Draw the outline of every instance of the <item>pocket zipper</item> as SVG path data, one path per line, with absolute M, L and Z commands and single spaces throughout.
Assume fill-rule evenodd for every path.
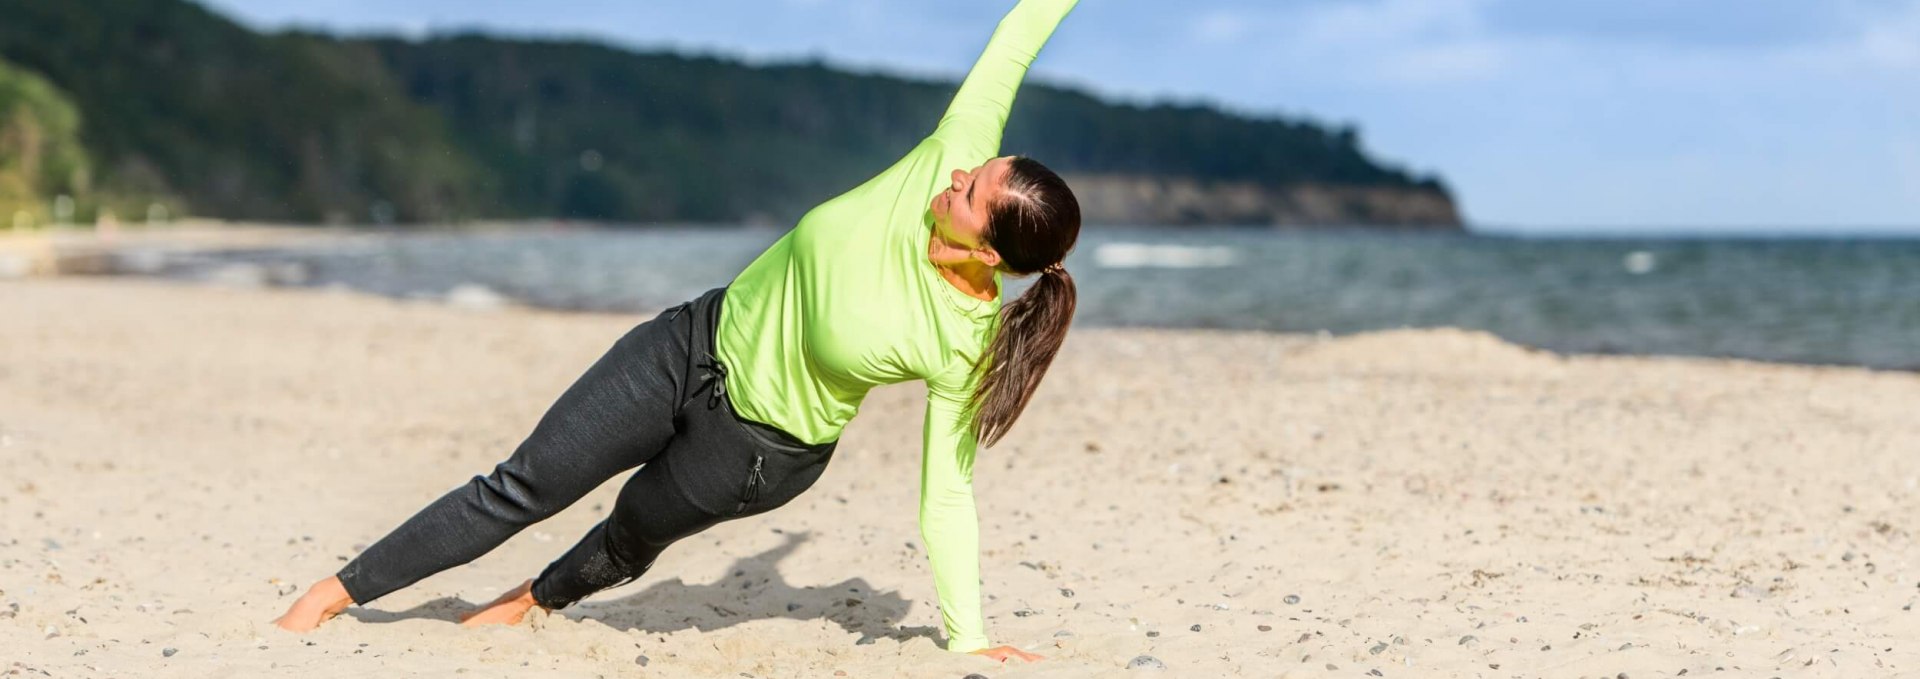
M 766 481 L 761 473 L 765 456 L 756 453 L 753 466 L 747 482 L 744 500 L 738 508 L 742 510 L 757 499 L 759 487 Z

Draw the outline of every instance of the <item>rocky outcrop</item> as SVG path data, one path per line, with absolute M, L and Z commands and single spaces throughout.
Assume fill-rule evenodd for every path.
M 1098 224 L 1186 225 L 1379 226 L 1407 227 L 1442 230 L 1462 230 L 1462 222 L 1452 198 L 1442 189 L 1423 187 L 1378 187 L 1307 184 L 1274 187 L 1248 182 L 1203 182 L 1185 179 L 1127 175 L 1084 174 L 1064 176 L 1079 200 L 1085 221 Z

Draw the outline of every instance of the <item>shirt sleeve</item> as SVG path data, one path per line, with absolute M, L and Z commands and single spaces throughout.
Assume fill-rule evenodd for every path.
M 998 152 L 1002 134 L 1017 91 L 1030 65 L 1060 23 L 1076 4 L 1078 0 L 1021 0 L 1002 20 L 982 53 L 963 82 L 932 136 L 971 156 L 989 158 Z
M 976 437 L 964 408 L 974 383 L 970 369 L 958 369 L 927 380 L 928 392 L 924 431 L 919 524 L 936 585 L 948 651 L 965 653 L 989 647 L 981 611 L 978 521 L 971 483 L 971 472 L 976 450 Z

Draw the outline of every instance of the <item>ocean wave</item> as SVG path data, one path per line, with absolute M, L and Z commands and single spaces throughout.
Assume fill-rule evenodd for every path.
M 1094 252 L 1094 260 L 1099 267 L 1110 269 L 1150 268 L 1174 268 L 1179 269 L 1228 267 L 1237 263 L 1239 256 L 1234 248 L 1223 246 L 1162 245 L 1138 243 L 1110 243 L 1099 245 Z

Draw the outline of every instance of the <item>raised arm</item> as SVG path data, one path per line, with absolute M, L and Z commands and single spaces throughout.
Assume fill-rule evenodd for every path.
M 1030 65 L 1064 17 L 1074 8 L 1078 0 L 1022 0 L 1002 19 L 983 52 L 960 87 L 932 136 L 947 141 L 970 155 L 985 159 L 997 154 L 1003 130 L 1016 94 Z
M 929 379 L 923 438 L 923 458 L 919 523 L 933 574 L 949 651 L 966 653 L 989 647 L 981 611 L 978 520 L 970 481 L 976 445 L 975 435 L 963 412 L 970 381 Z

